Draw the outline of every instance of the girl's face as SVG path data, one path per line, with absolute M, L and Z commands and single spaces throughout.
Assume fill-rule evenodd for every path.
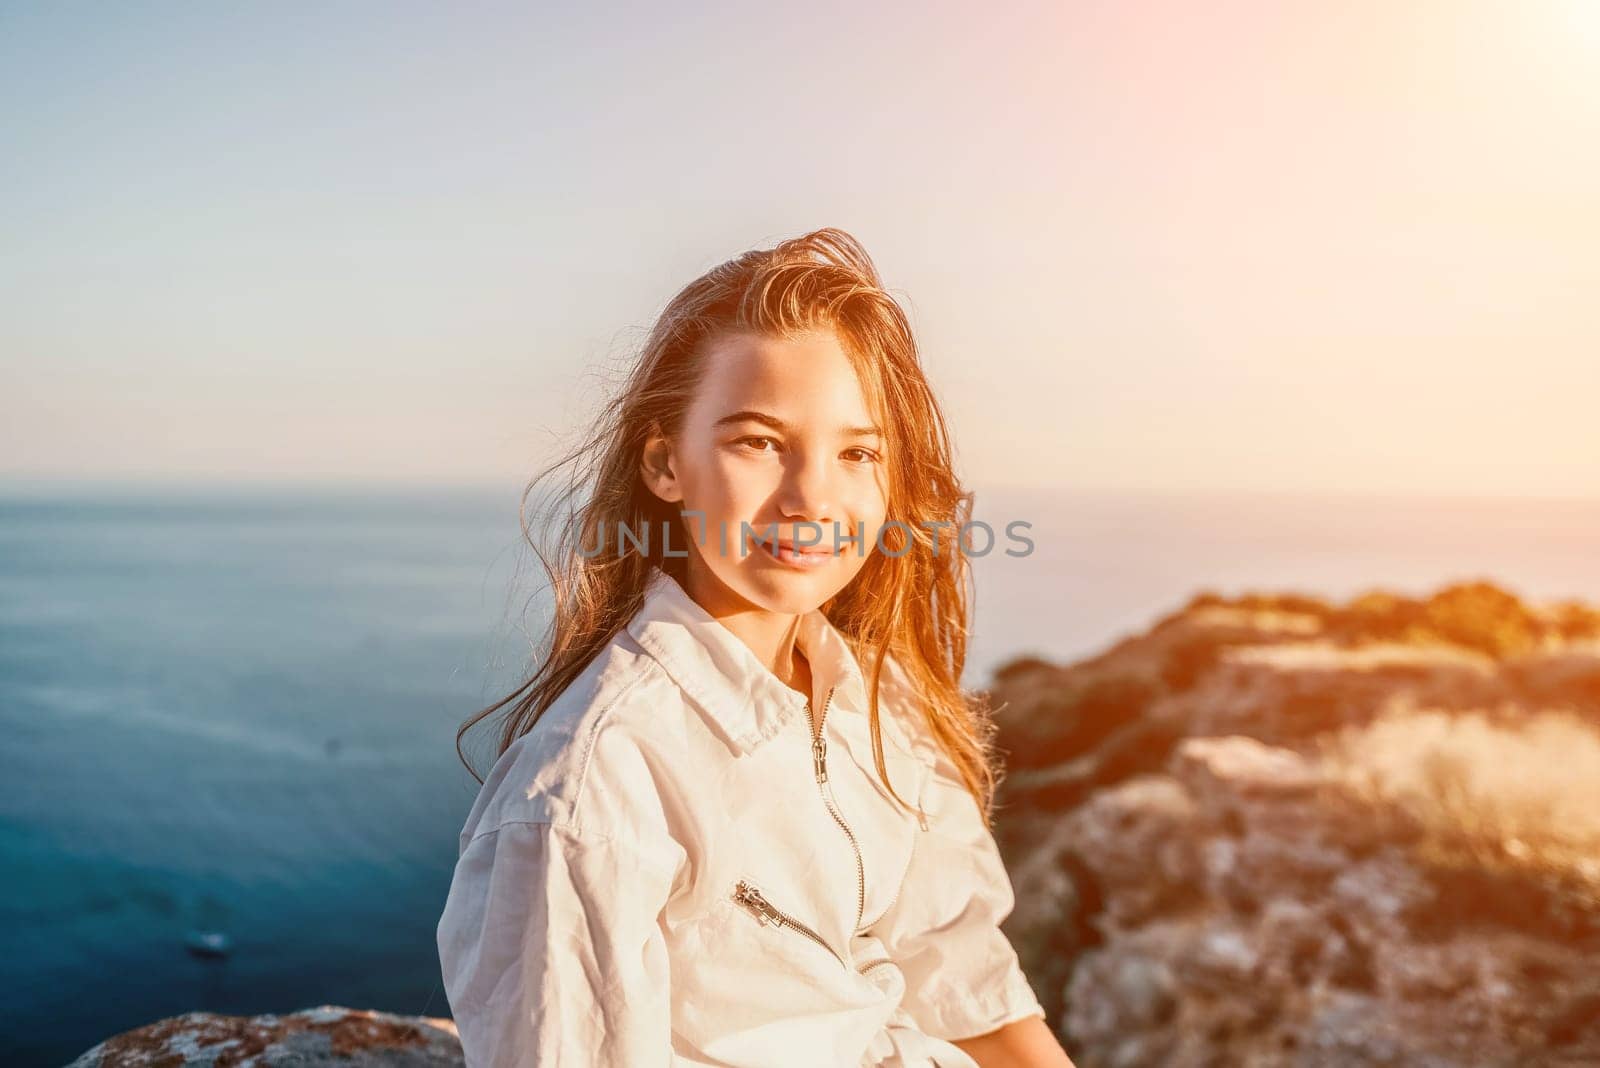
M 785 340 L 749 334 L 723 336 L 706 347 L 703 373 L 676 441 L 654 438 L 645 450 L 645 483 L 660 497 L 686 508 L 689 582 L 722 601 L 729 592 L 751 605 L 777 613 L 800 614 L 820 606 L 844 588 L 865 565 L 886 517 L 888 486 L 884 439 L 873 417 L 852 363 L 831 330 Z M 672 551 L 684 552 L 683 538 L 675 533 Z M 797 557 L 786 546 L 796 546 L 805 554 Z

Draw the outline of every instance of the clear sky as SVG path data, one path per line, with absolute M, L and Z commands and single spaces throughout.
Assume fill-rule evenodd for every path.
M 664 302 L 688 278 L 743 249 L 830 224 L 860 236 L 911 313 L 935 384 L 949 405 L 964 475 L 975 485 L 1600 496 L 1600 2 L 1577 0 L 809 5 L 237 4 L 0 5 L 0 477 L 433 480 L 518 484 L 594 405 Z

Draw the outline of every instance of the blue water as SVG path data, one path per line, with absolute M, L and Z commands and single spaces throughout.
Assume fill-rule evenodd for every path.
M 0 847 L 6 877 L 0 889 L 0 1064 L 61 1064 L 110 1034 L 181 1012 L 278 1013 L 325 1003 L 446 1016 L 433 934 L 455 859 L 456 835 L 477 788 L 453 748 L 459 722 L 521 681 L 537 561 L 520 549 L 516 486 L 503 491 L 151 490 L 32 487 L 0 496 Z M 1419 593 L 1456 578 L 1491 577 L 1528 596 L 1600 596 L 1600 502 L 1433 502 L 1295 497 L 1218 498 L 980 493 L 978 515 L 998 527 L 1015 518 L 1033 522 L 1034 555 L 981 560 L 970 685 L 1016 652 L 1078 657 L 1142 627 L 1198 590 L 1291 589 L 1345 596 L 1376 584 Z M 226 930 L 235 945 L 226 962 L 196 960 L 182 946 L 191 929 Z M 485 771 L 490 740 L 481 726 L 470 750 Z
M 438 981 L 433 926 L 448 886 L 457 833 L 477 786 L 454 755 L 454 732 L 463 719 L 496 697 L 491 681 L 511 678 L 518 636 L 507 610 L 507 586 L 518 536 L 515 487 L 507 494 L 289 494 L 129 495 L 0 501 L 0 780 L 0 848 L 6 875 L 0 894 L 0 981 L 6 992 L 0 1063 L 58 1064 L 117 1031 L 193 1009 L 255 1014 L 332 1003 L 449 1015 Z M 226 930 L 235 950 L 225 963 L 195 959 L 182 948 L 190 928 Z

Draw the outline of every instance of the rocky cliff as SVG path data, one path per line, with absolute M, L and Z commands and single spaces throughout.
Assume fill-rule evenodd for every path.
M 1375 594 L 1337 605 L 1302 596 L 1200 597 L 1147 632 L 1086 661 L 1062 667 L 1029 657 L 1001 668 L 992 691 L 1008 765 L 998 829 L 1020 900 L 1007 927 L 1079 1068 L 1281 1065 L 1511 1066 L 1600 1064 L 1600 614 L 1574 603 L 1532 606 L 1489 584 L 1471 583 L 1419 600 Z
M 357 1068 L 460 1068 L 464 1062 L 455 1026 L 450 1019 L 398 1015 L 332 1006 L 323 1006 L 289 1014 L 244 1017 L 195 1012 L 167 1019 L 107 1039 L 72 1062 L 67 1068 L 180 1068 L 193 1065 L 208 1068 L 242 1068 L 253 1065 L 339 1065 Z

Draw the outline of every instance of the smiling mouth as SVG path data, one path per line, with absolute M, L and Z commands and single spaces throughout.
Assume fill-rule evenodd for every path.
M 771 540 L 756 540 L 755 543 L 761 553 L 788 566 L 799 569 L 811 569 L 824 566 L 839 555 L 828 547 L 821 545 L 798 548 L 787 542 L 777 542 L 775 546 Z

